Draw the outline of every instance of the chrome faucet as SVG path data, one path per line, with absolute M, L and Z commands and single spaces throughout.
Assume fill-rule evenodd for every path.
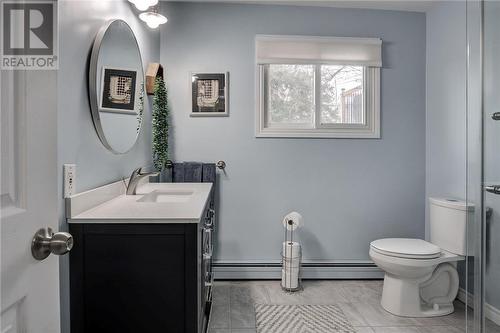
M 127 187 L 126 194 L 129 195 L 136 195 L 136 192 L 137 186 L 139 182 L 142 178 L 151 176 L 155 176 L 159 175 L 159 172 L 142 172 L 142 168 L 136 168 L 132 173 Z

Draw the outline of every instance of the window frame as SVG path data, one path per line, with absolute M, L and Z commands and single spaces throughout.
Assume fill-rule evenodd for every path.
M 320 124 L 320 118 L 321 106 L 320 102 L 321 92 L 320 86 L 321 78 L 321 65 L 346 65 L 344 64 L 314 63 L 301 65 L 311 65 L 315 66 L 314 71 L 315 76 L 314 93 L 314 107 L 313 122 L 310 124 L 288 124 L 280 125 L 268 123 L 267 101 L 268 97 L 268 72 L 270 64 L 257 64 L 256 81 L 257 85 L 256 90 L 256 131 L 255 136 L 259 138 L 354 138 L 374 139 L 380 138 L 380 68 L 363 66 L 363 104 L 365 115 L 365 124 Z

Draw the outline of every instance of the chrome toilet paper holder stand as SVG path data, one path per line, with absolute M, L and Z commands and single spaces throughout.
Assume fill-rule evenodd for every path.
M 301 275 L 302 254 L 302 250 L 300 248 L 297 255 L 296 253 L 295 257 L 291 246 L 290 249 L 291 253 L 288 255 L 282 251 L 281 255 L 282 259 L 282 268 L 285 272 L 283 279 L 285 280 L 281 282 L 282 291 L 283 290 L 286 292 L 296 292 L 302 290 Z M 294 238 L 294 234 L 295 228 L 293 228 L 294 220 L 285 218 L 286 223 L 284 229 L 284 244 L 293 244 Z M 292 287 L 292 281 L 287 281 L 292 275 L 292 271 L 297 268 L 298 279 L 296 287 Z M 292 263 L 296 261 L 298 263 L 297 267 L 293 267 Z M 287 247 L 285 245 L 285 252 Z

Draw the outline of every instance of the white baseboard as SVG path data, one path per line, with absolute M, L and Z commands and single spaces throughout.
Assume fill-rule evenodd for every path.
M 462 288 L 459 288 L 457 299 L 461 301 L 462 303 L 466 304 L 472 308 L 474 303 L 473 300 L 473 295 Z
M 496 324 L 500 326 L 500 310 L 491 305 L 487 303 L 485 303 L 484 308 L 485 317 L 490 320 Z M 470 307 L 473 308 L 474 304 L 474 300 L 473 296 L 474 295 L 462 288 L 460 288 L 458 294 L 457 298 L 461 301 L 466 304 Z
M 302 279 L 383 279 L 384 273 L 372 263 L 304 263 L 301 272 Z M 263 263 L 241 263 L 215 262 L 213 269 L 215 279 L 221 280 L 242 279 L 281 279 L 281 265 L 275 262 Z

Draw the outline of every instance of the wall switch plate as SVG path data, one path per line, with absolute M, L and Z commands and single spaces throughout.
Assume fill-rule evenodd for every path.
M 63 168 L 64 174 L 64 198 L 67 198 L 74 194 L 75 190 L 76 167 L 76 165 L 74 164 L 64 164 Z

